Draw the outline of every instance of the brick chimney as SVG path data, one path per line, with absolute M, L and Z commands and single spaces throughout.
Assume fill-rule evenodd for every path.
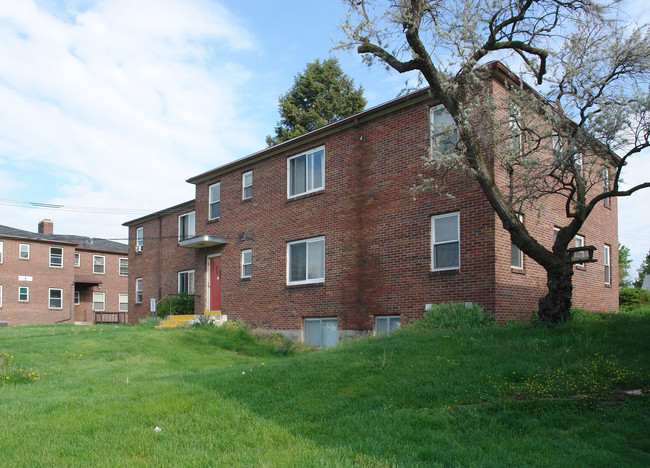
M 49 219 L 43 219 L 38 225 L 38 233 L 41 234 L 53 234 L 53 223 L 54 222 Z

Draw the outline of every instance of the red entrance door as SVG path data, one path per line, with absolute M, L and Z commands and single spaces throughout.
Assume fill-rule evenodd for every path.
M 221 309 L 221 257 L 210 258 L 210 272 L 209 279 L 210 301 L 210 310 L 215 311 Z

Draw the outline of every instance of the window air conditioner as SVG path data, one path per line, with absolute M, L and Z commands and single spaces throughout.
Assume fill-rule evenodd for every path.
M 142 245 L 138 244 L 135 247 L 135 252 L 141 252 L 143 247 Z

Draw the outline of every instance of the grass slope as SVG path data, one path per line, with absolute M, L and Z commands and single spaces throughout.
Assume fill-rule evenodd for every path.
M 161 330 L 139 327 L 91 327 L 47 326 L 0 329 L 0 361 L 9 377 L 0 388 L 0 465 L 5 466 L 338 466 L 650 466 L 650 398 L 646 395 L 650 384 L 650 311 L 643 313 L 596 317 L 585 315 L 553 330 L 519 324 L 456 330 L 425 330 L 409 327 L 389 337 L 348 340 L 333 349 L 281 357 L 273 352 L 275 345 L 242 332 L 208 328 Z M 627 396 L 618 391 L 645 388 L 644 396 Z

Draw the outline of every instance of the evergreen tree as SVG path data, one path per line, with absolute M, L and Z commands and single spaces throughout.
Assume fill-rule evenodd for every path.
M 303 73 L 296 75 L 293 87 L 286 93 L 279 97 L 279 111 L 281 115 L 281 120 L 275 128 L 275 136 L 267 136 L 266 141 L 268 145 L 272 146 L 355 114 L 361 112 L 367 103 L 364 97 L 362 87 L 355 88 L 353 79 L 344 74 L 337 59 L 331 58 L 323 61 L 317 60 L 307 65 Z

